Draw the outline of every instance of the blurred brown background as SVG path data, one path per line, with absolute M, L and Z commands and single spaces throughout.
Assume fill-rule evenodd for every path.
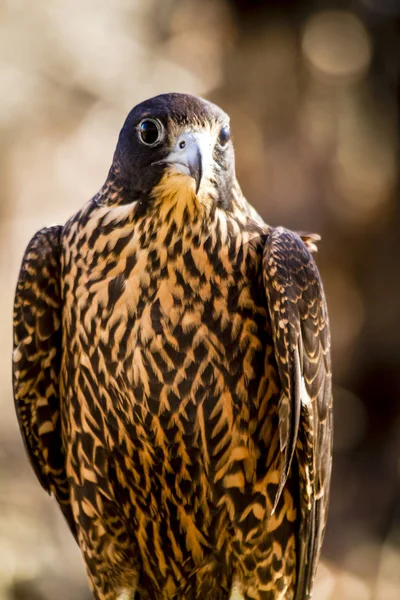
M 0 250 L 2 359 L 0 368 L 0 600 L 89 600 L 80 554 L 54 504 L 39 487 L 25 456 L 14 413 L 11 390 L 12 299 L 19 265 L 26 244 L 38 227 L 64 221 L 99 189 L 105 179 L 120 127 L 129 109 L 143 99 L 165 91 L 183 91 L 203 95 L 220 104 L 231 115 L 239 179 L 247 196 L 269 223 L 323 234 L 317 259 L 326 287 L 332 323 L 335 391 L 335 455 L 330 518 L 314 600 L 397 600 L 400 596 L 400 346 L 399 323 L 400 284 L 398 262 L 400 257 L 399 140 L 400 0 L 363 0 L 328 2 L 321 0 L 184 0 L 42 0 L 36 3 L 6 0 L 0 3 Z

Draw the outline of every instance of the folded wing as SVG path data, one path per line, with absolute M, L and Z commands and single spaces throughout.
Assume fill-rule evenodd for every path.
M 65 467 L 65 458 L 62 447 L 60 412 L 59 378 L 62 347 L 62 307 L 60 289 L 60 244 L 62 227 L 55 226 L 41 230 L 33 237 L 26 250 L 22 263 L 16 290 L 14 305 L 14 324 L 13 383 L 15 406 L 21 432 L 27 452 L 34 470 L 43 488 L 55 496 L 75 537 L 76 533 L 69 497 L 69 490 Z
M 272 328 L 276 358 L 282 390 L 279 405 L 279 429 L 282 464 L 281 478 L 275 504 L 276 506 L 291 468 L 298 470 L 299 503 L 298 567 L 296 600 L 303 600 L 310 597 L 326 524 L 331 467 L 332 441 L 332 410 L 330 336 L 326 302 L 320 277 L 314 261 L 304 242 L 294 233 L 282 228 L 270 229 L 265 245 L 263 258 L 264 282 Z

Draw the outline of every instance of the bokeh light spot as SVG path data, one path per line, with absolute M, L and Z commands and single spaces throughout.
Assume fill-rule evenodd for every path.
M 333 83 L 349 83 L 359 80 L 367 70 L 371 59 L 372 47 L 369 35 L 361 21 L 349 11 L 323 11 L 309 19 L 305 26 L 302 39 L 302 50 L 305 58 L 315 76 L 319 79 Z

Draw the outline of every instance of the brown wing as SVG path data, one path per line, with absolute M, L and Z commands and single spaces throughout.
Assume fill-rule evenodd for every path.
M 300 524 L 298 546 L 298 567 L 296 600 L 303 600 L 310 597 L 326 523 L 331 467 L 332 441 L 332 411 L 330 337 L 327 309 L 323 288 L 315 262 L 305 244 L 298 235 L 282 228 L 270 229 L 265 245 L 263 261 L 265 285 L 272 327 L 276 358 L 282 389 L 279 407 L 279 422 L 280 444 L 283 459 L 282 473 L 276 503 L 285 484 L 294 457 L 299 480 Z
M 44 489 L 55 496 L 76 538 L 76 532 L 69 499 L 69 490 L 65 468 L 65 459 L 62 447 L 59 398 L 59 376 L 62 344 L 60 278 L 60 243 L 62 227 L 51 227 L 40 230 L 32 239 L 27 248 L 23 259 L 14 301 L 14 323 L 13 382 L 15 406 L 21 432 L 28 455 L 35 472 Z

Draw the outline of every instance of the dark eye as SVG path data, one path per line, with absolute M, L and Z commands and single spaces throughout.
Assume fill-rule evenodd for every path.
M 219 134 L 218 141 L 221 146 L 224 146 L 230 141 L 231 137 L 230 127 L 228 126 L 224 126 L 221 130 Z
M 148 118 L 141 121 L 138 128 L 139 130 L 139 136 L 142 142 L 148 146 L 152 146 L 160 142 L 163 137 L 163 127 L 160 121 L 153 119 Z

